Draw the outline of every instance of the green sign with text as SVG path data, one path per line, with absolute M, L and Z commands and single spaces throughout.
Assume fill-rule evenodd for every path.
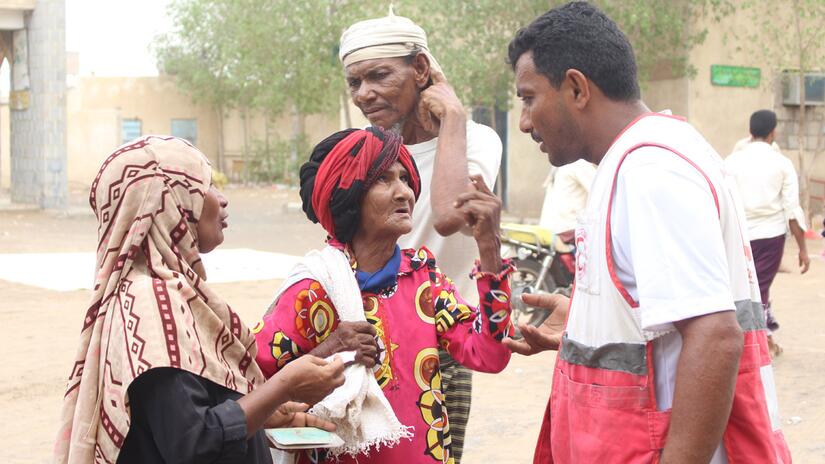
M 760 68 L 756 68 L 721 65 L 711 65 L 711 83 L 718 86 L 739 87 L 749 87 L 754 88 L 759 86 L 761 78 L 761 72 Z

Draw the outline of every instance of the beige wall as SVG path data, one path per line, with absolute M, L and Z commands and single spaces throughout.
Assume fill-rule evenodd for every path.
M 131 78 L 105 77 L 81 77 L 68 92 L 68 170 L 69 182 L 89 186 L 104 158 L 121 144 L 121 120 L 126 119 L 139 119 L 142 123 L 142 134 L 171 134 L 171 119 L 195 119 L 197 123 L 197 145 L 214 163 L 218 158 L 218 123 L 216 113 L 207 106 L 195 104 L 177 89 L 172 76 Z M 246 126 L 240 110 L 226 111 L 223 130 L 224 136 L 225 168 L 229 174 L 241 175 L 245 140 L 250 152 L 256 140 L 264 141 L 268 128 L 270 143 L 291 138 L 294 120 L 289 113 L 267 123 L 260 112 L 249 112 Z M 304 118 L 304 126 L 310 143 L 314 144 L 343 127 L 343 119 L 335 116 L 313 115 Z M 355 127 L 361 127 L 367 122 L 355 108 L 351 114 Z
M 68 116 L 68 170 L 69 182 L 84 185 L 90 185 L 104 158 L 121 144 L 121 119 L 140 119 L 142 123 L 142 135 L 171 133 L 171 119 L 197 119 L 197 146 L 214 161 L 217 153 L 217 127 L 214 114 L 208 107 L 193 104 L 189 98 L 179 93 L 172 78 L 162 77 L 123 78 L 111 77 L 83 77 L 78 79 L 74 87 L 69 89 L 67 96 Z
M 197 123 L 197 146 L 215 163 L 218 152 L 218 133 L 217 114 L 207 106 L 195 104 L 175 86 L 174 79 L 168 76 L 133 78 L 103 77 L 84 77 L 77 79 L 68 92 L 68 174 L 71 184 L 89 186 L 105 157 L 121 144 L 121 120 L 126 119 L 140 119 L 142 124 L 142 135 L 171 133 L 171 119 L 195 119 Z M 270 143 L 291 138 L 294 120 L 288 113 L 266 123 L 260 112 L 249 112 L 246 126 L 241 112 L 237 110 L 226 111 L 224 126 L 225 167 L 229 174 L 241 174 L 245 141 L 250 151 L 256 140 L 264 141 L 268 129 Z M 343 112 L 339 118 L 334 115 L 312 115 L 304 118 L 304 127 L 311 145 L 330 134 L 344 127 Z M 8 151 L 2 151 L 0 182 L 8 186 Z M 355 127 L 363 127 L 368 122 L 353 105 L 350 118 Z M 7 120 L 9 107 L 1 106 L 0 121 Z M 7 143 L 8 137 L 0 132 L 0 143 Z M 7 123 L 1 126 L 8 129 Z
M 657 111 L 670 110 L 673 114 L 687 117 L 690 109 L 689 93 L 689 78 L 662 79 L 645 83 L 642 87 L 642 99 L 652 111 Z
M 238 110 L 228 111 L 224 124 L 224 135 L 225 151 L 227 158 L 226 169 L 229 174 L 239 175 L 243 167 L 243 156 L 245 144 L 249 153 L 251 154 L 255 141 L 266 141 L 267 129 L 270 143 L 292 139 L 293 128 L 295 123 L 295 118 L 289 114 L 282 115 L 268 122 L 260 112 L 250 112 L 246 114 L 247 121 L 245 126 L 243 113 Z M 303 118 L 304 130 L 311 145 L 315 144 L 327 136 L 341 129 L 342 125 L 335 115 L 311 115 Z M 308 157 L 309 153 L 298 155 L 301 157 Z
M 509 192 L 508 203 L 508 213 L 512 216 L 538 219 L 545 193 L 542 185 L 551 169 L 547 155 L 539 150 L 538 146 L 529 134 L 522 133 L 518 127 L 522 103 L 516 99 L 508 114 L 508 188 Z
M 735 14 L 724 19 L 721 24 L 707 24 L 708 34 L 704 43 L 692 50 L 690 60 L 698 74 L 688 82 L 687 89 L 689 105 L 688 119 L 709 141 L 722 156 L 727 156 L 738 139 L 749 136 L 748 123 L 751 114 L 758 109 L 772 109 L 778 114 L 777 140 L 784 154 L 790 158 L 799 170 L 799 155 L 796 147 L 794 118 L 797 108 L 781 105 L 780 63 L 767 61 L 765 56 L 752 51 L 754 47 L 736 41 L 732 36 L 725 37 L 724 30 L 737 30 L 744 36 L 758 26 L 751 23 L 746 14 Z M 761 69 L 762 81 L 758 88 L 739 88 L 715 86 L 710 83 L 710 68 L 712 64 L 757 67 Z M 816 132 L 825 129 L 825 125 L 821 121 L 813 122 L 815 118 L 823 118 L 823 108 L 809 108 L 808 149 L 815 144 Z M 810 168 L 810 174 L 813 180 L 825 180 L 825 156 L 821 155 Z M 823 195 L 822 183 L 814 183 L 810 192 L 814 197 Z M 821 201 L 816 199 L 812 205 L 814 213 L 820 208 Z M 778 3 L 778 8 L 787 7 L 787 4 Z M 821 68 L 825 69 L 825 63 L 821 63 Z
M 696 76 L 688 81 L 689 110 L 686 115 L 688 119 L 722 156 L 727 156 L 738 140 L 749 135 L 748 124 L 750 115 L 757 110 L 774 108 L 774 95 L 775 83 L 773 75 L 773 64 L 764 61 L 762 56 L 748 52 L 736 41 L 731 37 L 725 37 L 725 30 L 737 30 L 744 34 L 755 27 L 745 14 L 735 14 L 724 19 L 721 24 L 707 24 L 708 33 L 704 43 L 693 49 L 690 55 L 690 61 L 697 71 Z M 762 82 L 758 88 L 728 87 L 711 85 L 710 71 L 713 64 L 752 67 L 761 68 Z

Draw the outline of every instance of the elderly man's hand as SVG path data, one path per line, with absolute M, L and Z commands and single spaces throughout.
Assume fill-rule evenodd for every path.
M 379 351 L 377 342 L 375 338 L 376 334 L 375 328 L 368 322 L 345 322 L 340 323 L 330 336 L 309 353 L 322 358 L 326 358 L 336 353 L 347 351 L 356 351 L 355 362 L 363 365 L 368 368 L 372 368 L 377 363 Z
M 541 326 L 536 327 L 520 324 L 519 329 L 523 336 L 523 340 L 504 339 L 503 343 L 513 352 L 528 356 L 547 350 L 558 350 L 564 333 L 569 306 L 570 299 L 562 295 L 556 294 L 522 294 L 521 296 L 527 305 L 543 308 L 551 311 L 550 315 Z
M 496 273 L 500 272 L 501 268 L 500 243 L 500 221 L 501 201 L 486 185 L 481 175 L 474 175 L 470 177 L 474 191 L 463 193 L 459 195 L 454 205 L 463 217 L 465 223 L 470 229 L 479 249 L 480 265 L 482 271 Z
M 452 88 L 447 81 L 443 73 L 431 69 L 431 77 L 433 84 L 421 92 L 419 103 L 417 108 L 418 118 L 424 129 L 433 136 L 438 136 L 441 122 L 452 115 L 459 116 L 466 118 L 463 106 Z

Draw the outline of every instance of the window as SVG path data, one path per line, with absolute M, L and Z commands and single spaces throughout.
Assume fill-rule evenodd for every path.
M 805 101 L 806 105 L 821 105 L 825 104 L 825 74 L 819 73 L 805 73 Z M 785 71 L 783 78 L 783 105 L 800 105 L 799 73 Z
M 194 119 L 172 119 L 171 124 L 171 134 L 176 137 L 182 138 L 188 141 L 193 145 L 197 145 L 197 121 Z
M 121 144 L 124 144 L 133 140 L 141 136 L 142 135 L 141 128 L 141 120 L 137 119 L 121 119 Z
M 806 75 L 805 81 L 806 101 L 812 101 L 820 103 L 825 103 L 825 75 Z

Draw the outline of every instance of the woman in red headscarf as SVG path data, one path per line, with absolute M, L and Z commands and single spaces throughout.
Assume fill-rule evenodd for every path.
M 346 445 L 332 450 L 313 450 L 298 456 L 298 462 L 324 462 L 336 454 L 343 462 L 424 463 L 452 463 L 448 417 L 442 392 L 437 347 L 441 345 L 460 363 L 479 372 L 499 372 L 507 365 L 511 353 L 499 342 L 510 333 L 510 291 L 507 277 L 512 267 L 500 258 L 499 227 L 500 202 L 480 179 L 474 179 L 475 191 L 463 194 L 455 204 L 471 227 L 481 256 L 473 276 L 477 279 L 480 308 L 471 307 L 456 291 L 452 281 L 442 274 L 428 248 L 399 250 L 396 241 L 412 229 L 412 211 L 420 190 L 420 180 L 413 160 L 398 136 L 373 127 L 363 130 L 339 131 L 318 144 L 301 170 L 301 193 L 304 210 L 310 220 L 320 223 L 328 233 L 328 247 L 309 256 L 282 288 L 256 332 L 259 349 L 257 360 L 265 376 L 272 376 L 292 361 L 306 354 L 324 357 L 340 352 L 355 351 L 355 365 L 346 369 L 347 383 L 312 411 L 335 422 Z M 354 378 L 364 367 L 370 370 L 364 385 Z M 392 409 L 383 415 L 382 404 Z

